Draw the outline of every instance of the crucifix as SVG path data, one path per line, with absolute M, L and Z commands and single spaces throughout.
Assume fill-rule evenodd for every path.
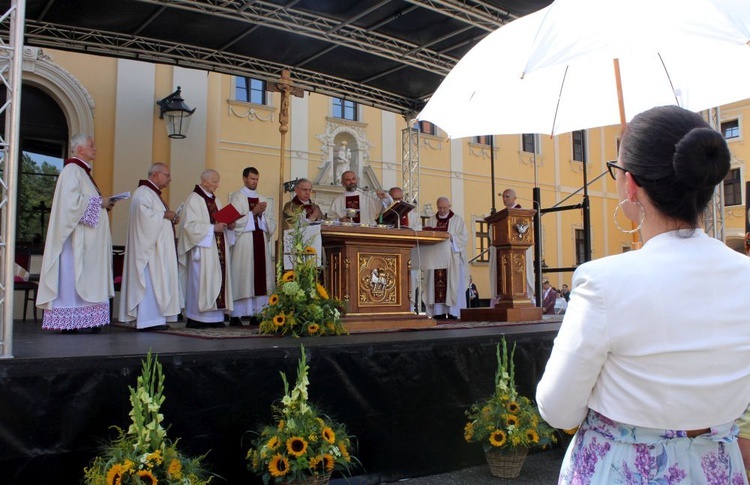
M 268 83 L 267 86 L 268 91 L 275 92 L 279 92 L 281 96 L 281 101 L 279 113 L 280 151 L 278 211 L 279 217 L 277 221 L 279 229 L 279 241 L 283 241 L 283 234 L 281 228 L 283 225 L 283 208 L 285 165 L 285 143 L 286 135 L 289 130 L 289 112 L 290 96 L 304 97 L 304 89 L 293 85 L 289 70 L 283 68 L 279 82 Z

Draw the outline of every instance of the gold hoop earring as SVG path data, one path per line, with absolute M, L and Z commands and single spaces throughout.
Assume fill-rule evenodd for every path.
M 626 199 L 621 201 L 616 207 L 613 214 L 614 222 L 616 226 L 620 231 L 624 233 L 631 234 L 636 232 L 640 230 L 645 219 L 646 214 L 643 205 L 638 201 L 633 201 L 632 203 L 636 204 L 640 211 L 641 216 L 639 221 L 638 226 L 630 230 L 626 230 L 621 227 L 617 219 L 617 215 L 618 211 L 625 202 L 631 202 Z

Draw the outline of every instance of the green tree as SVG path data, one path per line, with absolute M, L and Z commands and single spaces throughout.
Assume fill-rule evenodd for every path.
M 43 161 L 39 166 L 31 157 L 24 153 L 21 158 L 21 170 L 17 206 L 17 241 L 32 241 L 42 244 L 46 235 L 49 209 L 51 206 L 59 169 L 53 165 Z

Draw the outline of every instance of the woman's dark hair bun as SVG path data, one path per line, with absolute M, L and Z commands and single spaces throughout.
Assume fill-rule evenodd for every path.
M 731 155 L 725 140 L 719 132 L 709 128 L 702 127 L 692 129 L 676 144 L 673 159 L 673 167 L 677 180 L 691 189 L 699 189 L 713 187 L 723 180 L 730 168 Z

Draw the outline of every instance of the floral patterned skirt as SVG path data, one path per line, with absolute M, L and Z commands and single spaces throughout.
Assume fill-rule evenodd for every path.
M 682 484 L 743 485 L 748 482 L 737 441 L 738 428 L 733 423 L 711 428 L 711 432 L 692 438 L 687 437 L 685 431 L 653 429 L 622 424 L 611 420 L 590 409 L 588 416 L 575 435 L 566 453 L 559 478 L 559 484 L 661 484 L 665 485 Z

